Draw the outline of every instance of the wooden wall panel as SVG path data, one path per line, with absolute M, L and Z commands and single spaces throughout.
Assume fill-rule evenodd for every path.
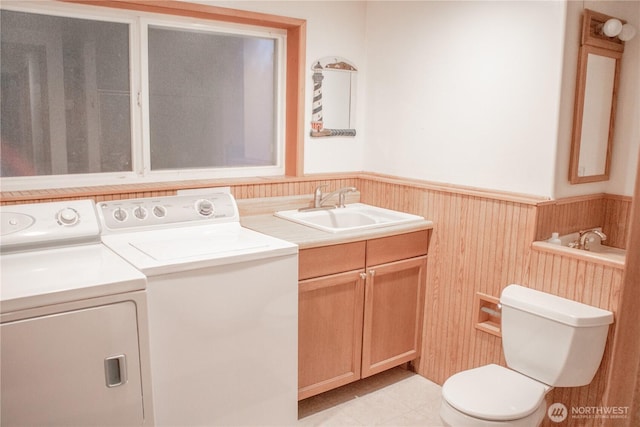
M 625 196 L 617 196 L 606 194 L 603 199 L 604 207 L 603 232 L 608 236 L 607 245 L 619 248 L 627 248 L 627 236 L 629 235 L 631 223 L 631 212 L 632 198 Z
M 602 226 L 604 221 L 604 211 L 603 194 L 593 195 L 556 200 L 539 205 L 536 240 L 544 240 L 550 238 L 552 232 L 558 232 L 562 235 L 590 228 Z
M 418 372 L 440 385 L 453 373 L 490 363 L 504 364 L 500 338 L 475 328 L 474 298 L 477 291 L 498 297 L 502 289 L 512 283 L 517 283 L 616 311 L 623 270 L 612 267 L 605 267 L 531 250 L 530 242 L 548 237 L 552 231 L 568 232 L 593 226 L 602 226 L 616 243 L 624 240 L 629 221 L 630 199 L 618 196 L 598 195 L 548 202 L 516 195 L 486 192 L 475 189 L 439 186 L 427 183 L 380 176 L 372 174 L 346 174 L 341 175 L 320 175 L 302 178 L 268 178 L 248 180 L 179 183 L 174 186 L 101 189 L 92 193 L 90 189 L 77 194 L 53 191 L 30 199 L 28 194 L 12 194 L 9 200 L 3 198 L 2 203 L 50 200 L 93 197 L 96 201 L 141 197 L 172 195 L 180 188 L 202 188 L 229 184 L 236 199 L 311 194 L 317 185 L 327 185 L 326 192 L 345 186 L 356 186 L 360 191 L 361 202 L 421 215 L 435 222 L 429 248 L 422 355 Z M 548 398 L 574 406 L 597 406 L 602 399 L 610 357 L 610 344 L 608 344 L 603 367 L 590 386 L 553 391 Z
M 629 233 L 631 205 L 631 197 L 606 194 L 591 195 L 562 199 L 541 203 L 538 207 L 538 214 L 536 240 L 544 240 L 550 237 L 552 232 L 558 231 L 561 235 L 595 227 L 601 227 L 608 238 L 605 244 L 619 248 L 626 248 L 626 237 Z
M 618 309 L 619 299 L 624 269 L 601 265 L 559 254 L 544 252 L 532 249 L 531 264 L 528 278 L 526 283 L 528 287 L 557 295 L 587 304 L 614 311 L 614 321 Z M 604 406 L 603 397 L 606 390 L 606 384 L 611 366 L 611 355 L 615 329 L 613 324 L 609 331 L 606 348 L 600 368 L 591 384 L 583 387 L 571 388 L 556 388 L 547 395 L 547 404 L 562 403 L 571 411 L 571 407 Z M 584 426 L 599 425 L 600 419 L 578 419 L 569 417 L 568 421 L 562 424 L 572 426 Z M 546 418 L 543 426 L 550 427 L 556 424 Z
M 474 298 L 477 291 L 498 297 L 503 288 L 511 283 L 519 283 L 541 290 L 593 305 L 616 311 L 622 277 L 622 269 L 587 262 L 532 250 L 529 245 L 536 237 L 541 218 L 538 207 L 527 204 L 422 188 L 397 186 L 384 182 L 361 179 L 361 201 L 393 209 L 400 209 L 422 215 L 434 221 L 434 229 L 430 243 L 425 314 L 423 355 L 418 372 L 440 385 L 453 373 L 489 363 L 505 364 L 500 338 L 474 329 Z M 591 384 L 585 387 L 556 389 L 548 397 L 549 403 L 561 402 L 569 406 L 595 406 L 601 404 L 609 369 L 613 332 L 610 332 L 601 368 Z M 598 196 L 553 206 L 554 211 L 547 211 L 549 224 L 557 219 L 568 227 L 579 222 L 585 227 L 601 225 L 604 212 L 602 197 Z M 582 420 L 571 420 L 569 425 L 597 425 L 598 420 Z
M 640 261 L 640 245 L 630 243 L 640 241 L 640 169 L 636 173 L 634 201 L 629 218 L 631 223 L 629 234 L 627 239 L 629 243 L 627 255 L 628 262 L 624 274 L 616 325 L 616 338 L 614 342 L 611 367 L 607 385 L 608 389 L 605 394 L 605 402 L 606 406 L 626 407 L 628 411 L 628 418 L 617 423 L 616 426 L 623 427 L 636 427 L 640 419 L 640 334 L 638 334 L 638 325 L 640 325 L 640 310 L 638 310 L 638 301 L 640 301 Z
M 428 263 L 423 355 L 419 372 L 426 377 L 439 384 L 458 371 L 488 363 L 504 363 L 500 339 L 495 336 L 476 330 L 474 324 L 477 314 L 473 310 L 476 291 L 496 296 L 510 283 L 523 283 L 526 277 L 529 255 L 529 244 L 533 240 L 535 228 L 535 205 L 519 203 L 450 192 L 403 186 L 372 180 L 361 180 L 361 201 L 393 209 L 399 209 L 422 215 L 435 222 L 430 246 Z
M 306 194 L 312 194 L 318 185 L 328 185 L 323 191 L 331 191 L 338 188 L 349 186 L 358 186 L 359 180 L 356 175 L 334 175 L 302 179 L 298 178 L 288 179 L 287 178 L 207 181 L 187 181 L 179 183 L 92 187 L 69 189 L 37 190 L 26 192 L 3 192 L 0 201 L 2 205 L 25 203 L 40 203 L 44 202 L 90 198 L 97 202 L 107 200 L 116 200 L 146 197 L 157 197 L 175 195 L 178 190 L 185 189 L 224 187 L 230 187 L 232 193 L 238 199 L 295 195 Z

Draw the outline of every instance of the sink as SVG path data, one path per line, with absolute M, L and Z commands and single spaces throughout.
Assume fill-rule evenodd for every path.
M 420 216 L 373 206 L 361 203 L 353 203 L 340 208 L 277 211 L 275 215 L 281 218 L 321 230 L 334 233 L 383 227 L 425 220 Z

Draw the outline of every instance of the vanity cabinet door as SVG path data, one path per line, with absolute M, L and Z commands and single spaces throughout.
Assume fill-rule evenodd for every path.
M 367 267 L 364 312 L 362 363 L 362 378 L 372 375 L 418 358 L 420 355 L 426 273 L 427 256 L 419 257 Z
M 299 357 L 298 399 L 303 399 L 360 379 L 364 286 L 364 273 L 362 269 L 348 272 L 299 281 Z

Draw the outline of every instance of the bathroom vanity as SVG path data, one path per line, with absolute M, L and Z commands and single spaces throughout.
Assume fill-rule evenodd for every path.
M 421 339 L 429 230 L 423 230 L 386 237 L 300 250 L 299 261 L 299 399 L 303 399 L 416 359 L 420 356 Z
M 426 278 L 427 252 L 433 222 L 422 219 L 418 221 L 386 227 L 335 233 L 331 233 L 309 227 L 268 214 L 241 217 L 243 226 L 295 243 L 299 245 L 298 370 L 298 400 L 304 399 L 405 363 L 418 360 L 420 356 Z

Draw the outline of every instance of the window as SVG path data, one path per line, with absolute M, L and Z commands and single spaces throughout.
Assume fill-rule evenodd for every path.
M 1 73 L 2 95 L 1 100 L 2 176 L 7 177 L 132 171 L 131 146 L 129 63 L 129 28 L 127 24 L 1 10 Z
M 2 71 L 1 128 L 3 186 L 18 188 L 35 188 L 215 177 L 284 174 L 284 67 L 286 31 L 172 18 L 138 12 L 97 13 L 95 8 L 56 4 L 52 13 L 26 9 L 21 6 L 8 10 L 4 4 L 1 13 Z
M 275 108 L 276 102 L 275 41 L 270 39 L 201 32 L 150 25 L 148 29 L 148 65 L 150 150 L 151 170 L 224 167 L 229 166 L 270 166 L 275 164 L 276 136 Z

